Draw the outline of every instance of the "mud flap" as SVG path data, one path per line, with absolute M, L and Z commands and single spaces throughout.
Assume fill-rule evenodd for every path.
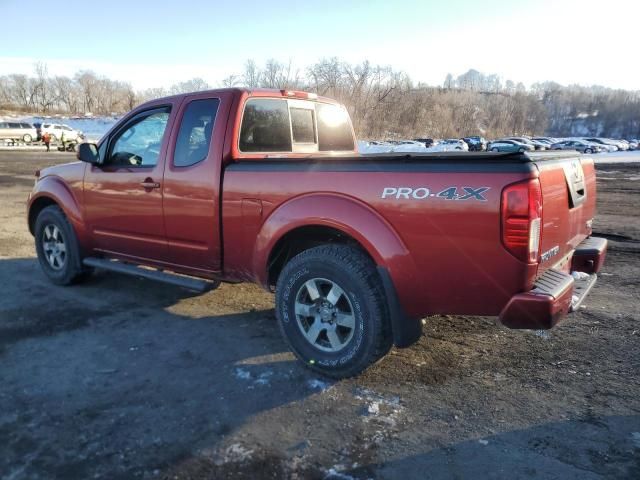
M 398 297 L 394 284 L 387 269 L 381 266 L 376 266 L 382 282 L 389 309 L 394 345 L 399 348 L 405 348 L 410 346 L 416 342 L 420 337 L 422 333 L 422 324 L 420 319 L 411 319 L 406 315 L 401 306 Z

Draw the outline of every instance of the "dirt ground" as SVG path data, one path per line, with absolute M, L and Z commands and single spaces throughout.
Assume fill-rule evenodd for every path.
M 25 224 L 25 202 L 36 168 L 73 159 L 61 153 L 0 152 L 0 475 L 3 479 L 60 478 L 155 478 L 178 479 L 229 478 L 359 478 L 394 479 L 425 478 L 527 478 L 556 479 L 640 478 L 640 164 L 599 166 L 599 212 L 594 229 L 611 240 L 606 266 L 584 307 L 548 334 L 501 329 L 492 318 L 448 316 L 428 317 L 421 341 L 409 349 L 397 350 L 358 378 L 332 383 L 305 370 L 286 349 L 276 326 L 272 296 L 251 285 L 225 285 L 200 297 L 169 286 L 110 273 L 98 273 L 83 285 L 64 288 L 48 284 L 37 264 L 32 239 Z

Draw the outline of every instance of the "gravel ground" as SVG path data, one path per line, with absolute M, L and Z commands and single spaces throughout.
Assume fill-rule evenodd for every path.
M 410 349 L 397 350 L 357 378 L 333 383 L 310 373 L 296 362 L 279 336 L 273 309 L 273 296 L 251 285 L 225 285 L 200 297 L 173 287 L 109 273 L 98 273 L 86 283 L 69 289 L 48 284 L 36 263 L 33 240 L 25 225 L 25 202 L 36 168 L 73 159 L 65 153 L 0 152 L 0 477 L 6 479 L 39 478 L 165 478 L 170 479 L 255 478 L 528 478 L 553 479 L 640 478 L 640 217 L 640 170 L 637 164 L 599 165 L 599 212 L 594 229 L 611 240 L 606 266 L 584 307 L 551 332 L 543 333 L 503 330 L 487 317 L 440 316 L 427 318 L 422 339 Z

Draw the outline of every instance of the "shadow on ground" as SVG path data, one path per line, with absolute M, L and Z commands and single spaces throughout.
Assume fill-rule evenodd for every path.
M 629 479 L 640 478 L 640 415 L 594 417 L 550 423 L 444 446 L 419 455 L 399 459 L 395 461 L 359 467 L 343 473 L 359 478 L 407 479 L 412 478 L 447 479 L 518 479 L 523 478 L 575 480 L 611 478 Z M 416 472 L 424 473 L 416 477 Z
M 148 476 L 151 470 L 162 471 L 178 463 L 203 447 L 212 448 L 218 441 L 257 414 L 300 399 L 314 392 L 304 386 L 309 374 L 297 365 L 285 348 L 275 324 L 273 310 L 197 317 L 172 313 L 169 308 L 190 298 L 190 293 L 173 287 L 112 274 L 99 275 L 85 284 L 71 288 L 55 287 L 47 283 L 34 259 L 0 260 L 0 275 L 12 279 L 0 304 L 0 377 L 2 381 L 0 401 L 0 472 L 12 477 L 87 478 L 103 475 L 113 478 L 131 478 Z

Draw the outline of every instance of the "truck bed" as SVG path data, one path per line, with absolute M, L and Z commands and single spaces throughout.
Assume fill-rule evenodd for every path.
M 346 210 L 355 202 L 363 211 L 344 220 L 346 229 L 365 231 L 364 219 L 369 213 L 390 226 L 405 246 L 416 274 L 398 276 L 400 299 L 406 299 L 408 314 L 444 313 L 497 315 L 513 294 L 531 289 L 537 277 L 563 257 L 585 237 L 584 221 L 593 216 L 595 195 L 588 195 L 588 202 L 576 210 L 569 209 L 563 166 L 581 158 L 587 175 L 593 181 L 588 188 L 595 188 L 593 161 L 574 153 L 495 153 L 439 152 L 435 153 L 383 154 L 295 158 L 278 156 L 233 162 L 225 168 L 222 205 L 225 228 L 225 269 L 240 280 L 257 280 L 248 276 L 246 265 L 252 263 L 263 224 L 285 204 L 315 198 L 295 213 L 306 216 L 307 223 L 324 223 L 326 213 L 314 212 L 321 205 L 334 211 Z M 552 251 L 540 265 L 523 263 L 510 254 L 501 243 L 501 192 L 505 186 L 531 178 L 540 178 L 545 205 L 541 252 Z M 429 194 L 420 199 L 384 197 L 385 189 L 421 189 Z M 452 187 L 463 193 L 465 188 L 485 189 L 483 195 L 463 200 L 443 195 Z M 467 288 L 459 288 L 462 278 Z

